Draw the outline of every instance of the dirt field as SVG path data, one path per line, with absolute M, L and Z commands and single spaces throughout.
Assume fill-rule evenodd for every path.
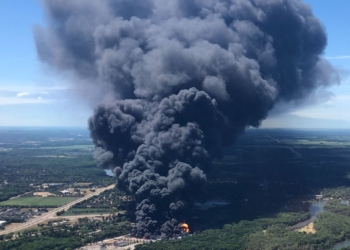
M 56 195 L 49 192 L 34 192 L 33 195 L 36 196 L 46 197 L 51 196 L 56 196 Z
M 85 195 L 88 195 L 93 193 L 95 192 L 92 192 L 90 188 L 80 188 L 81 193 L 82 192 L 85 192 Z
M 6 226 L 5 227 L 6 231 L 8 229 L 11 229 L 17 227 L 19 225 L 21 225 L 21 223 L 12 223 Z
M 304 227 L 297 230 L 299 232 L 304 232 L 314 234 L 316 233 L 316 230 L 314 228 L 314 224 L 312 221 L 311 223 Z

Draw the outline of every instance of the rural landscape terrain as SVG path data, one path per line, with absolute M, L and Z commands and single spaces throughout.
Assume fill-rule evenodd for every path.
M 115 180 L 111 171 L 106 172 L 95 165 L 92 155 L 94 149 L 87 130 L 71 128 L 1 128 L 0 133 L 1 186 L 0 219 L 1 223 L 0 238 L 0 249 L 97 249 L 96 247 L 151 249 L 339 249 L 350 245 L 350 142 L 350 130 L 316 130 L 250 129 L 231 147 L 225 151 L 223 158 L 215 160 L 213 166 L 207 174 L 208 183 L 192 203 L 187 222 L 190 232 L 180 236 L 169 237 L 158 240 L 137 239 L 130 235 L 135 221 L 135 205 L 131 196 L 114 188 Z
M 0 71 L 0 250 L 95 250 L 99 249 L 152 250 L 304 250 L 350 249 L 350 120 L 347 109 L 350 105 L 348 28 L 345 23 L 350 7 L 350 1 L 282 0 L 74 0 L 6 1 L 0 1 L 0 22 L 4 39 L 0 39 L 3 62 Z

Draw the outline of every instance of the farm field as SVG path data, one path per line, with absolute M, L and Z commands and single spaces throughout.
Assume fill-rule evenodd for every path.
M 94 146 L 90 144 L 85 144 L 87 145 L 76 145 L 60 146 L 44 147 L 38 147 L 28 148 L 30 147 L 22 148 L 19 149 L 31 150 L 29 149 L 39 150 L 37 149 L 47 150 L 64 149 L 90 149 L 94 148 Z
M 329 140 L 331 141 L 323 140 L 291 140 L 290 139 L 282 141 L 285 143 L 296 146 L 305 146 L 309 147 L 309 146 L 328 147 L 349 147 L 350 143 L 350 142 L 346 141 L 336 140 Z
M 49 206 L 62 206 L 79 198 L 81 197 L 20 197 L 18 198 L 17 198 L 1 202 L 0 201 L 0 206 L 44 206 L 42 207 Z

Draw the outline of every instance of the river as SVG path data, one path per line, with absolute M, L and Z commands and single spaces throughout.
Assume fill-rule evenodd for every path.
M 314 203 L 310 204 L 309 209 L 311 215 L 310 219 L 307 220 L 299 223 L 289 228 L 291 230 L 299 229 L 306 226 L 310 223 L 313 222 L 318 214 L 324 211 L 324 209 L 323 208 L 327 201 L 322 201 L 324 200 Z M 348 239 L 346 240 L 338 243 L 331 249 L 336 250 L 337 250 L 350 246 L 350 239 Z M 350 205 L 348 201 L 340 201 L 344 204 Z
M 350 239 L 349 239 L 347 240 L 346 240 L 336 244 L 335 246 L 334 244 L 333 250 L 337 250 L 350 246 Z
M 324 211 L 323 208 L 327 201 L 322 201 L 324 200 L 313 203 L 309 205 L 309 210 L 311 215 L 310 219 L 307 220 L 296 224 L 296 225 L 290 227 L 289 229 L 292 230 L 299 229 L 306 226 L 315 220 L 316 216 L 320 213 Z

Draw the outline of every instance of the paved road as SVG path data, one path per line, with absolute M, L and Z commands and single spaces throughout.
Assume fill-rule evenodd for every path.
M 56 208 L 44 214 L 39 217 L 34 218 L 22 224 L 21 224 L 14 228 L 1 231 L 0 230 L 0 235 L 17 232 L 28 228 L 34 226 L 47 220 L 51 217 L 55 216 L 57 212 L 64 211 L 62 210 L 67 210 L 72 206 L 82 201 L 90 198 L 97 195 L 106 190 L 114 188 L 114 184 L 110 185 L 110 186 L 98 189 L 94 192 L 90 194 L 80 198 L 65 205 L 58 208 Z

